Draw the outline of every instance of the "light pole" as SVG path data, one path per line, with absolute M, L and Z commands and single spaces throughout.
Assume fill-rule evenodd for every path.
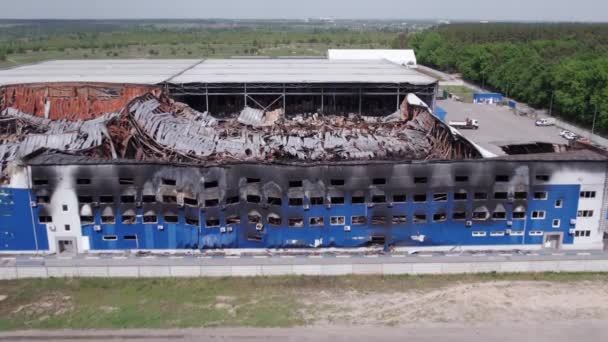
M 591 134 L 592 135 L 594 134 L 595 122 L 596 122 L 597 110 L 597 102 L 595 105 L 595 110 L 593 120 Z
M 554 90 L 552 90 L 551 93 L 550 107 L 549 110 L 549 116 L 552 116 L 552 108 L 554 96 Z

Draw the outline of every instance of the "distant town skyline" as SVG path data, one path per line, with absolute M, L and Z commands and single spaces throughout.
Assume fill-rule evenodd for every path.
M 435 0 L 416 1 L 408 0 L 310 0 L 304 1 L 282 0 L 174 0 L 170 2 L 155 0 L 105 0 L 101 1 L 85 0 L 0 0 L 2 7 L 0 18 L 9 19 L 151 19 L 155 18 L 180 19 L 228 18 L 241 19 L 299 19 L 324 17 L 342 19 L 428 19 L 510 21 L 583 21 L 604 22 L 608 21 L 608 2 L 593 0 L 579 0 L 575 2 L 568 0 L 513 0 L 509 1 L 487 0 L 463 0 L 457 1 Z

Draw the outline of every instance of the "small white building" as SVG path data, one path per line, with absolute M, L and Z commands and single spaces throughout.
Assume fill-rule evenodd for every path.
M 413 68 L 416 68 L 417 62 L 414 50 L 410 49 L 328 49 L 328 59 L 333 60 L 373 60 L 384 59 L 392 62 L 401 65 Z

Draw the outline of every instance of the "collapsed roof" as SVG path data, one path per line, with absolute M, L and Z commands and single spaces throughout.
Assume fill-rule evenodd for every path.
M 217 118 L 207 112 L 200 112 L 167 96 L 160 87 L 110 84 L 59 84 L 48 85 L 19 85 L 0 88 L 0 160 L 4 165 L 10 161 L 25 159 L 42 151 L 55 151 L 85 156 L 100 160 L 123 159 L 197 163 L 241 161 L 261 162 L 371 160 L 440 160 L 479 158 L 480 154 L 468 141 L 452 133 L 448 127 L 433 116 L 427 106 L 413 94 L 406 96 L 399 110 L 382 117 L 352 114 L 347 116 L 320 114 L 303 114 L 286 117 L 281 109 L 265 110 L 246 107 L 235 116 Z M 49 95 L 50 91 L 56 95 L 50 104 Z

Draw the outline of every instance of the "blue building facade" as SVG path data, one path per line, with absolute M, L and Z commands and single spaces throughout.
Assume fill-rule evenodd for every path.
M 450 248 L 457 246 L 483 248 L 540 248 L 552 242 L 563 248 L 597 248 L 601 242 L 600 220 L 605 182 L 605 163 L 522 162 L 508 160 L 465 162 L 352 164 L 319 166 L 251 165 L 241 164 L 222 167 L 199 168 L 158 165 L 126 165 L 32 166 L 32 189 L 2 188 L 0 194 L 0 251 L 40 251 L 57 252 L 65 241 L 74 241 L 79 252 L 111 250 L 181 250 L 228 248 L 313 248 L 381 245 L 385 247 Z M 564 183 L 569 179 L 580 179 L 578 184 Z

